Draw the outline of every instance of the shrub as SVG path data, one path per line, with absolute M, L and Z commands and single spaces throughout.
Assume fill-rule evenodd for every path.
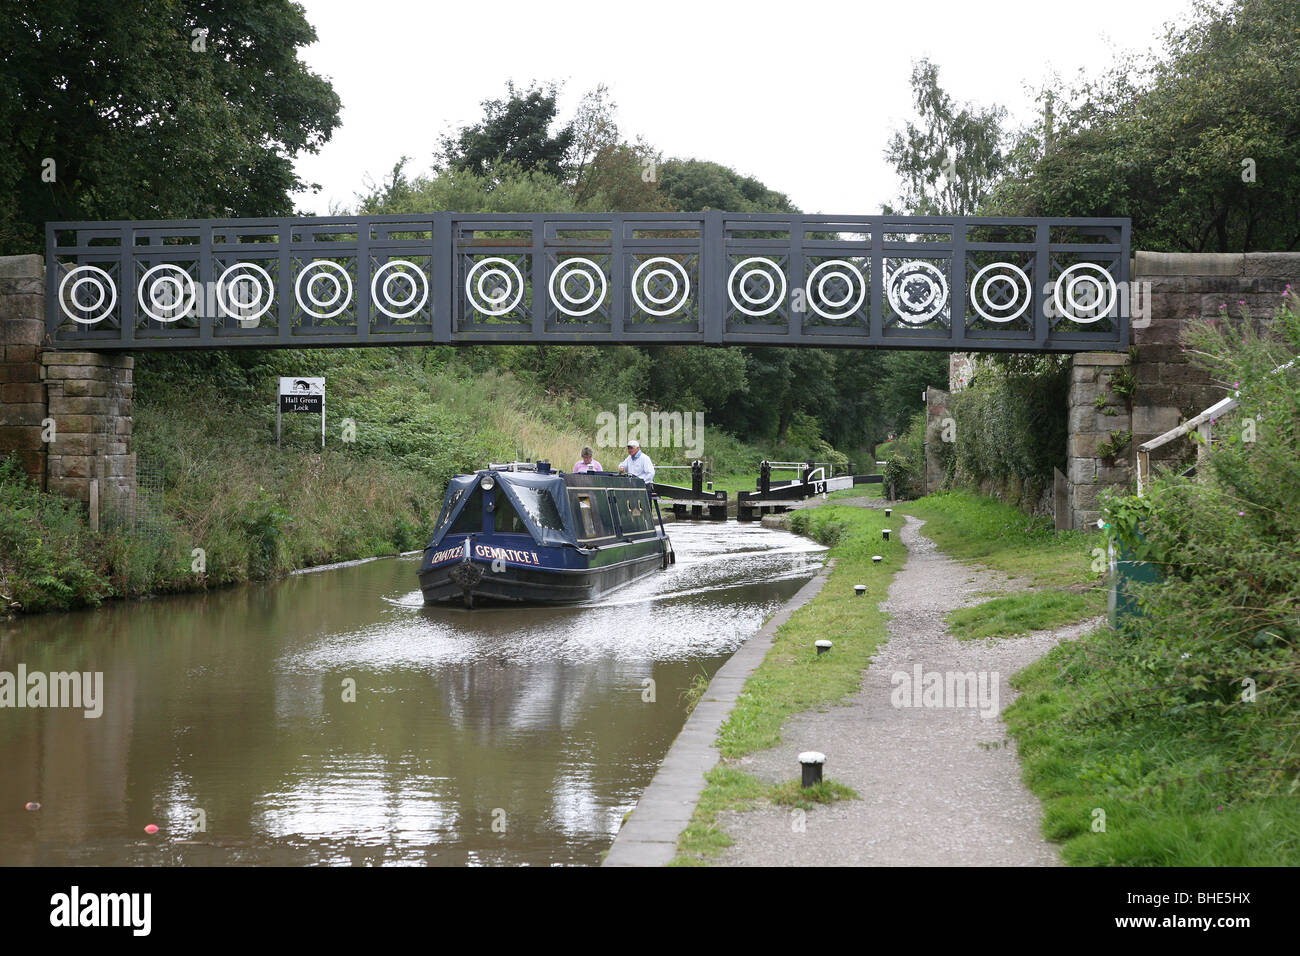
M 0 601 L 7 607 L 29 611 L 64 609 L 83 603 L 97 603 L 112 592 L 97 545 L 81 518 L 79 505 L 61 497 L 42 493 L 27 477 L 14 457 L 0 458 Z
M 1229 757 L 1213 771 L 1224 778 L 1215 785 L 1241 796 L 1258 796 L 1290 787 L 1300 768 L 1290 724 L 1300 706 L 1300 397 L 1300 364 L 1273 373 L 1300 350 L 1300 319 L 1284 311 L 1270 332 L 1250 324 L 1222 329 L 1210 321 L 1193 326 L 1186 335 L 1190 353 L 1226 386 L 1240 391 L 1240 407 L 1215 425 L 1216 444 L 1192 482 L 1169 470 L 1153 481 L 1143 499 L 1117 495 L 1102 501 L 1112 537 L 1132 555 L 1161 565 L 1163 581 L 1137 588 L 1143 614 L 1124 622 L 1120 637 L 1104 645 L 1104 661 L 1116 680 L 1113 704 L 1094 715 L 1098 719 L 1126 721 L 1137 715 L 1176 717 L 1226 743 Z
M 984 479 L 1050 479 L 1054 468 L 1065 468 L 1068 424 L 1069 365 L 1047 359 L 1014 368 L 985 366 L 972 386 L 951 396 L 949 408 L 956 422 L 955 481 L 976 483 Z
M 915 413 L 886 460 L 883 479 L 886 490 L 892 487 L 896 496 L 901 499 L 915 498 L 923 494 L 924 484 L 927 411 L 920 410 Z

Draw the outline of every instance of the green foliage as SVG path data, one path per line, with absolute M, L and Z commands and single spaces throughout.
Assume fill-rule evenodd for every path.
M 1225 5 L 1202 0 L 1194 5 L 1191 17 L 1167 30 L 1162 56 L 1126 55 L 1102 78 L 1083 82 L 1072 89 L 1044 91 L 1049 107 L 1039 124 L 1024 133 L 1012 154 L 1011 170 L 995 191 L 988 214 L 1038 216 L 1131 216 L 1133 248 L 1182 251 L 1290 250 L 1296 248 L 1296 222 L 1300 214 L 1300 141 L 1295 134 L 1295 116 L 1300 114 L 1300 7 L 1291 0 L 1233 0 Z
M 0 608 L 38 611 L 69 608 L 82 603 L 98 603 L 112 591 L 77 505 L 64 497 L 44 494 L 27 477 L 15 457 L 0 458 Z
M 936 351 L 892 351 L 885 353 L 880 363 L 880 379 L 875 389 L 881 417 L 887 427 L 900 431 L 904 429 L 923 401 L 921 397 L 927 388 L 934 387 L 947 390 L 949 383 L 949 353 Z
M 803 787 L 801 780 L 790 780 L 774 785 L 771 789 L 768 796 L 769 801 L 775 805 L 802 809 L 806 811 L 811 810 L 817 805 L 825 805 L 845 799 L 861 799 L 859 795 L 849 786 L 831 778 L 824 778 L 818 783 L 809 787 Z
M 1070 624 L 1101 613 L 1102 607 L 1100 591 L 1026 591 L 995 598 L 969 608 L 961 608 L 948 613 L 948 623 L 955 638 L 962 640 L 1011 637 Z
M 1092 531 L 1055 531 L 1051 518 L 1026 514 L 1017 507 L 998 500 L 960 490 L 930 495 L 907 506 L 907 513 L 926 520 L 924 532 L 945 553 L 962 560 L 974 561 L 1028 582 L 1035 587 L 1057 590 L 1076 589 L 1097 583 L 1099 576 L 1091 571 L 1095 550 L 1104 543 L 1101 535 Z
M 1116 495 L 1104 501 L 1109 532 L 1129 557 L 1159 564 L 1163 579 L 1137 589 L 1143 612 L 1076 644 L 1058 648 L 1049 660 L 1022 676 L 1027 693 L 1007 715 L 1019 732 L 1034 788 L 1058 801 L 1047 808 L 1070 861 L 1082 863 L 1295 865 L 1300 859 L 1300 811 L 1295 796 L 1300 766 L 1293 723 L 1300 703 L 1300 552 L 1300 372 L 1295 365 L 1273 372 L 1300 352 L 1300 319 L 1285 311 L 1265 330 L 1251 323 L 1225 327 L 1209 322 L 1192 325 L 1187 335 L 1189 353 L 1225 385 L 1240 391 L 1240 408 L 1215 424 L 1216 442 L 1192 482 L 1170 471 L 1155 478 L 1141 499 Z M 1093 835 L 1071 805 L 1116 807 L 1104 835 Z M 1068 779 L 1056 769 L 1072 762 L 1080 768 Z
M 1132 431 L 1111 431 L 1106 439 L 1097 444 L 1097 456 L 1106 460 L 1112 460 L 1128 447 L 1132 438 Z
M 288 215 L 293 209 L 290 194 L 305 185 L 294 172 L 294 158 L 317 150 L 339 123 L 340 101 L 327 81 L 306 68 L 297 52 L 317 39 L 300 5 L 284 0 L 236 0 L 200 7 L 183 3 L 107 4 L 68 0 L 24 0 L 0 6 L 0 166 L 0 254 L 39 252 L 43 247 L 46 221 Z M 207 29 L 205 52 L 194 52 L 194 29 Z M 44 159 L 54 159 L 55 182 L 43 181 Z
M 458 134 L 443 136 L 440 141 L 440 160 L 444 166 L 465 171 L 490 180 L 496 180 L 498 166 L 507 165 L 506 175 L 517 170 L 559 178 L 564 177 L 566 160 L 576 135 L 573 125 L 568 124 L 551 134 L 557 114 L 557 87 L 530 86 L 527 90 L 518 90 L 512 81 L 508 81 L 506 98 L 483 100 L 484 118 L 480 123 L 461 129 Z
M 994 366 L 982 372 L 968 388 L 950 396 L 949 411 L 956 423 L 955 480 L 976 482 L 988 478 L 1051 479 L 1053 468 L 1065 468 L 1069 377 L 1069 367 L 1048 361 L 1025 373 Z
M 886 489 L 892 488 L 896 497 L 902 499 L 915 498 L 924 493 L 924 478 L 926 465 L 924 444 L 927 424 L 927 411 L 921 410 L 914 413 L 907 428 L 895 443 L 887 458 L 883 474 L 883 482 Z
M 850 529 L 847 523 L 832 512 L 820 508 L 796 510 L 789 515 L 789 527 L 792 532 L 809 537 L 827 547 L 834 548 L 842 542 Z
M 1116 394 L 1126 399 L 1131 399 L 1137 388 L 1137 382 L 1135 374 L 1129 367 L 1119 367 L 1111 375 L 1109 381 L 1110 389 Z
M 1294 711 L 1262 694 L 1256 704 L 1216 705 L 1193 709 L 1172 701 L 1162 686 L 1169 676 L 1151 669 L 1150 646 L 1105 627 L 1077 641 L 1062 644 L 1011 680 L 1022 693 L 1003 715 L 1017 740 L 1028 786 L 1044 801 L 1044 835 L 1061 843 L 1065 862 L 1085 866 L 1292 866 L 1300 862 L 1300 804 L 1295 795 L 1295 775 L 1271 751 L 1290 749 Z M 1105 830 L 1094 830 L 1098 808 L 1105 813 Z
M 1138 497 L 1134 495 L 1121 495 L 1104 491 L 1099 499 L 1109 540 L 1117 549 L 1122 560 L 1159 561 L 1154 547 L 1142 533 L 1143 526 L 1150 518 L 1155 510 L 1152 497 Z
M 786 195 L 772 190 L 755 178 L 744 176 L 727 166 L 698 159 L 671 159 L 664 162 L 658 171 L 660 188 L 674 208 L 686 211 L 721 210 L 733 212 L 798 212 Z
M 911 215 L 976 215 L 1007 163 L 1002 149 L 1002 126 L 1007 112 L 998 105 L 984 110 L 969 104 L 960 107 L 938 84 L 938 67 L 926 59 L 913 62 L 911 81 L 914 107 L 923 125 L 918 126 L 909 121 L 903 130 L 893 134 L 885 155 L 902 181 L 901 211 Z

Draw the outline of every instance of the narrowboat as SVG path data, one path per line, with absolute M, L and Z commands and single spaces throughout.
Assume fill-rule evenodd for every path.
M 616 588 L 670 565 L 675 559 L 653 491 L 640 478 L 608 472 L 567 473 L 551 471 L 546 461 L 526 464 L 492 465 L 473 474 L 455 476 L 449 483 L 433 535 L 421 559 L 418 575 L 425 604 L 463 603 L 465 607 L 501 603 L 569 604 L 592 600 Z

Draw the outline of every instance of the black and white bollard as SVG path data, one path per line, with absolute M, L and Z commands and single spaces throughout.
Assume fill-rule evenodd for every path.
M 884 541 L 890 541 L 891 529 L 886 528 L 882 530 L 882 537 Z
M 874 565 L 880 563 L 883 559 L 881 555 L 873 555 L 872 560 Z
M 854 586 L 855 594 L 858 598 L 864 596 L 867 590 L 867 586 L 860 584 Z
M 887 517 L 891 517 L 892 515 L 892 509 L 890 508 L 885 508 L 885 516 Z
M 811 751 L 800 753 L 798 757 L 802 770 L 801 787 L 808 788 L 817 785 L 822 781 L 822 772 L 826 757 L 820 752 Z
M 820 639 L 815 642 L 818 656 L 827 652 L 833 647 L 833 642 L 826 639 Z

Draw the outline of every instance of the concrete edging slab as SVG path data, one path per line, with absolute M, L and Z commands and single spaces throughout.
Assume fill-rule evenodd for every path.
M 817 573 L 720 667 L 661 763 L 659 769 L 615 839 L 602 866 L 663 866 L 675 857 L 678 838 L 691 819 L 706 784 L 704 776 L 722 758 L 715 745 L 717 733 L 729 715 L 745 683 L 774 644 L 776 632 L 799 609 L 819 594 L 834 565 L 831 558 Z

